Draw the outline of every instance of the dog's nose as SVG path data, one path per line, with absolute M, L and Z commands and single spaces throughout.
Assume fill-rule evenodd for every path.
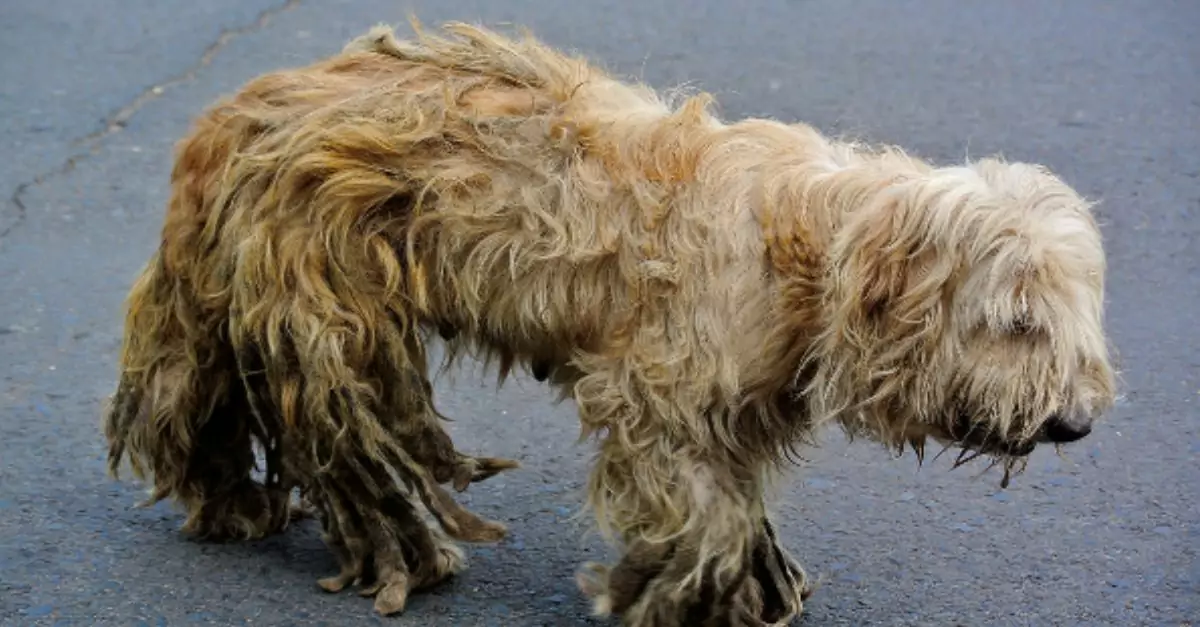
M 1048 419 L 1044 425 L 1044 432 L 1047 439 L 1054 443 L 1067 443 L 1079 440 L 1088 435 L 1092 429 L 1092 423 L 1089 418 L 1077 416 L 1066 416 L 1059 414 L 1055 414 Z

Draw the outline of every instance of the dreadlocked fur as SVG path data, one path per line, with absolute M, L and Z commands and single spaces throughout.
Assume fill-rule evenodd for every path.
M 401 610 L 409 593 L 461 570 L 462 552 L 450 541 L 494 542 L 505 529 L 460 507 L 440 483 L 461 490 L 517 463 L 461 454 L 441 427 L 426 369 L 426 347 L 435 332 L 447 343 L 447 365 L 468 354 L 498 366 L 500 380 L 522 367 L 577 403 L 583 434 L 599 441 L 587 493 L 599 527 L 626 551 L 616 566 L 588 565 L 578 579 L 599 614 L 617 613 L 627 625 L 752 625 L 788 622 L 811 591 L 802 568 L 782 549 L 762 502 L 766 483 L 819 426 L 830 421 L 891 446 L 922 448 L 929 437 L 1009 463 L 1106 408 L 1114 392 L 1100 317 L 1105 259 L 1086 202 L 1043 168 L 994 160 L 938 169 L 894 149 L 835 142 L 804 125 L 753 119 L 727 125 L 711 115 L 707 95 L 670 100 L 539 43 L 452 23 L 445 37 L 424 33 L 402 42 L 381 26 L 312 66 L 263 75 L 205 113 L 179 146 L 161 244 L 129 295 L 119 387 L 105 425 L 113 474 L 123 460 L 188 511 L 187 529 L 208 536 L 256 537 L 285 528 L 294 487 L 313 505 L 343 570 L 320 584 L 333 592 L 359 580 L 384 614 Z M 255 446 L 265 452 L 266 478 L 254 480 Z

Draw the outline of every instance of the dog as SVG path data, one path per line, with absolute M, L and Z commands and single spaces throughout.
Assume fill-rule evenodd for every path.
M 785 624 L 800 614 L 813 584 L 778 541 L 763 490 L 825 424 L 923 458 L 927 442 L 986 457 L 1004 469 L 1004 484 L 1039 443 L 1063 444 L 1083 438 L 1113 402 L 1116 385 L 1103 324 L 1105 255 L 1090 203 L 1045 167 L 993 158 L 940 168 L 892 147 L 836 140 L 805 124 L 759 119 L 722 122 L 707 94 L 665 96 L 537 41 L 456 22 L 433 34 L 414 24 L 415 38 L 403 40 L 381 25 L 310 66 L 264 74 L 206 110 L 177 148 L 162 239 L 128 296 L 119 385 L 104 422 L 113 476 L 124 459 L 154 487 L 151 501 L 173 499 L 189 513 L 185 529 L 205 538 L 252 538 L 282 531 L 295 516 L 314 511 L 342 569 L 320 586 L 334 592 L 357 582 L 382 614 L 401 612 L 409 595 L 459 573 L 466 563 L 455 541 L 493 542 L 506 528 L 458 506 L 450 492 L 519 466 L 515 460 L 467 455 L 455 449 L 434 406 L 425 350 L 434 340 L 446 343 L 447 364 L 471 355 L 496 367 L 500 382 L 520 367 L 576 403 L 583 434 L 598 443 L 587 491 L 596 526 L 623 551 L 616 565 L 586 564 L 575 577 L 596 613 L 636 626 Z M 253 478 L 257 449 L 266 459 L 264 478 Z

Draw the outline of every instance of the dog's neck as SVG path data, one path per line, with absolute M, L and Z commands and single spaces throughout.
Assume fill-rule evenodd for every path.
M 832 243 L 847 217 L 895 184 L 928 174 L 931 167 L 896 150 L 871 150 L 851 144 L 830 142 L 805 125 L 762 125 L 754 131 L 792 138 L 789 144 L 775 138 L 763 144 L 762 161 L 754 169 L 758 178 L 754 210 L 763 238 L 764 264 L 775 290 L 774 322 L 770 342 L 778 360 L 790 368 L 774 370 L 793 373 L 792 377 L 769 384 L 787 390 L 805 385 L 803 367 L 808 350 L 826 324 L 825 295 Z

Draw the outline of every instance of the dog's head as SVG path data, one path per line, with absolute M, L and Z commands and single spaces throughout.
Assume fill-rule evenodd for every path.
M 965 167 L 937 169 L 889 184 L 865 204 L 849 210 L 830 247 L 826 309 L 828 323 L 814 350 L 817 372 L 811 391 L 817 411 L 837 416 L 852 433 L 864 433 L 895 446 L 913 445 L 920 453 L 927 438 L 1010 461 L 1027 456 L 1038 442 L 1067 443 L 1088 435 L 1093 420 L 1113 403 L 1115 383 L 1102 322 L 1105 263 L 1100 234 L 1087 202 L 1050 172 L 1038 166 L 984 160 Z

